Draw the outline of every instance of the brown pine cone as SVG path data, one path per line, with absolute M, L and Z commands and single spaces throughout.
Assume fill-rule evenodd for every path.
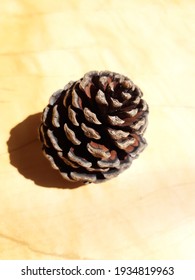
M 56 92 L 51 96 L 48 106 L 44 110 L 42 116 L 42 122 L 39 129 L 40 140 L 43 144 L 42 148 L 45 155 L 50 161 L 53 168 L 58 169 L 64 178 L 71 181 L 81 181 L 86 183 L 99 181 L 112 178 L 116 176 L 122 171 L 129 167 L 131 163 L 147 145 L 143 135 L 147 125 L 148 106 L 142 98 L 142 92 L 130 79 L 117 73 L 106 71 L 99 72 L 95 71 L 91 71 L 78 81 L 68 83 L 63 89 Z

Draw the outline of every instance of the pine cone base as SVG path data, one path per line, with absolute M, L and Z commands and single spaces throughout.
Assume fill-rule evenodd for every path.
M 42 121 L 39 130 L 39 137 L 42 143 L 42 149 L 45 156 L 51 163 L 52 167 L 60 171 L 61 175 L 67 180 L 75 182 L 81 181 L 85 183 L 98 182 L 113 178 L 130 166 L 132 162 L 147 145 L 143 135 L 147 126 L 148 106 L 146 102 L 142 99 L 143 92 L 127 77 L 114 72 L 106 71 L 99 72 L 92 71 L 85 74 L 84 77 L 77 81 L 68 83 L 63 89 L 56 92 L 50 97 L 49 103 L 42 113 Z

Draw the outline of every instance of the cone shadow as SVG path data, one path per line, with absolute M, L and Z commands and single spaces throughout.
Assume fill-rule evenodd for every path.
M 23 121 L 10 130 L 10 137 L 7 142 L 10 159 L 11 164 L 18 169 L 19 173 L 23 175 L 24 177 L 33 181 L 36 185 L 46 187 L 52 187 L 59 188 L 72 189 L 80 187 L 83 183 L 72 183 L 63 179 L 58 171 L 54 170 L 51 166 L 48 160 L 43 156 L 41 148 L 41 144 L 38 138 L 38 126 L 40 125 L 41 113 L 37 113 L 28 117 Z

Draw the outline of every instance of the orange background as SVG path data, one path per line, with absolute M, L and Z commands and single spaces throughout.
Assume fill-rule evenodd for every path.
M 191 259 L 195 257 L 195 95 L 195 1 L 186 0 L 169 1 L 141 0 L 135 1 L 103 0 L 63 1 L 2 0 L 0 6 L 0 126 L 1 130 L 0 145 L 0 259 Z M 116 178 L 101 184 L 92 184 L 74 188 L 71 184 L 64 181 L 56 171 L 52 170 L 48 162 L 41 154 L 41 146 L 37 139 L 37 128 L 39 124 L 40 113 L 46 105 L 51 94 L 71 80 L 78 80 L 86 71 L 107 69 L 127 75 L 141 88 L 150 107 L 149 126 L 145 136 L 149 145 L 139 158 L 133 162 L 132 167 Z

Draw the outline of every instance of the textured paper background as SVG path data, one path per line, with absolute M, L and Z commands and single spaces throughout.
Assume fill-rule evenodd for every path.
M 110 0 L 56 1 L 2 0 L 0 6 L 0 132 L 0 259 L 191 259 L 195 257 L 195 83 L 195 4 L 193 0 L 158 1 L 152 0 L 126 1 Z M 42 156 L 36 130 L 39 123 L 40 113 L 47 103 L 50 95 L 71 80 L 79 79 L 86 71 L 107 69 L 128 75 L 143 90 L 145 98 L 150 106 L 149 125 L 146 135 L 149 146 L 132 165 L 132 167 L 113 180 L 97 185 L 93 184 L 72 189 L 70 184 L 63 181 L 58 173 L 52 170 L 49 164 Z

